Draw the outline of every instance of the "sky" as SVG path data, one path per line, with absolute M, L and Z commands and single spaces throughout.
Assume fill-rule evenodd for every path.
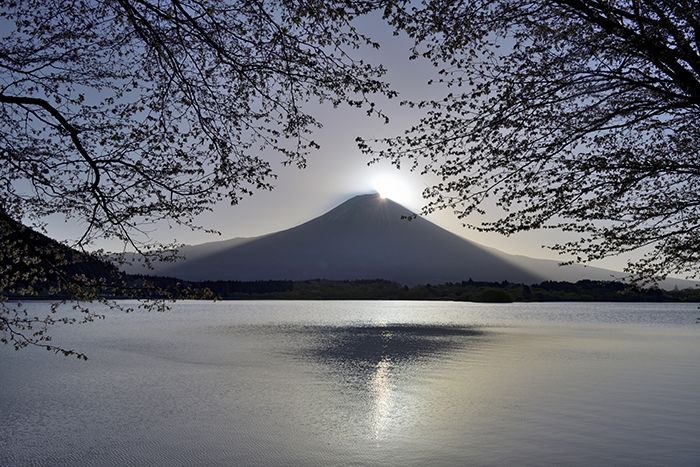
M 310 105 L 307 109 L 322 122 L 323 128 L 314 133 L 313 138 L 322 148 L 311 153 L 307 161 L 307 168 L 285 167 L 278 161 L 272 166 L 278 176 L 272 191 L 258 191 L 234 207 L 225 202 L 216 206 L 214 212 L 205 214 L 196 219 L 199 226 L 220 231 L 221 235 L 213 235 L 165 223 L 159 224 L 150 231 L 151 238 L 162 243 L 196 244 L 239 237 L 253 237 L 290 228 L 321 215 L 355 195 L 379 192 L 417 213 L 426 202 L 421 196 L 422 191 L 435 180 L 403 168 L 399 171 L 386 160 L 369 166 L 370 156 L 361 153 L 355 141 L 355 137 L 376 138 L 399 135 L 406 128 L 417 122 L 420 115 L 416 112 L 398 105 L 401 100 L 439 95 L 440 90 L 426 84 L 429 80 L 436 77 L 436 71 L 428 62 L 408 59 L 410 42 L 407 38 L 393 36 L 390 29 L 369 21 L 362 27 L 383 45 L 379 51 L 365 51 L 361 58 L 384 65 L 389 71 L 385 78 L 399 93 L 399 98 L 391 100 L 377 98 L 377 106 L 389 116 L 390 124 L 375 116 L 368 117 L 365 110 L 355 108 Z M 546 231 L 527 232 L 507 237 L 492 233 L 480 233 L 462 226 L 462 222 L 450 210 L 427 215 L 428 220 L 456 234 L 483 245 L 495 248 L 507 253 L 547 259 L 564 260 L 568 258 L 541 246 L 573 238 L 560 232 Z M 75 226 L 58 221 L 49 225 L 48 232 L 53 238 L 66 239 L 75 238 Z M 619 271 L 626 264 L 626 258 L 611 258 L 594 264 Z M 94 246 L 112 251 L 121 251 L 121 245 L 108 242 L 99 242 Z M 491 208 L 486 215 L 492 218 L 498 214 Z

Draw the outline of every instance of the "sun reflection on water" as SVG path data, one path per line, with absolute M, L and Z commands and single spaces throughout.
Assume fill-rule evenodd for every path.
M 369 385 L 373 400 L 372 421 L 372 432 L 375 440 L 381 439 L 386 429 L 391 416 L 392 409 L 394 404 L 394 394 L 395 386 L 391 379 L 391 375 L 392 363 L 390 357 L 386 356 L 376 365 L 375 371 L 370 378 Z
M 302 354 L 324 364 L 338 380 L 343 393 L 349 396 L 348 402 L 357 396 L 364 410 L 347 415 L 363 435 L 379 445 L 394 439 L 403 439 L 407 429 L 413 425 L 419 417 L 415 412 L 417 387 L 422 383 L 422 374 L 435 368 L 438 363 L 448 359 L 448 354 L 471 343 L 482 332 L 469 328 L 446 325 L 402 324 L 378 322 L 368 326 L 315 327 L 309 335 L 309 328 L 305 328 L 303 334 L 312 336 L 309 347 L 301 349 Z

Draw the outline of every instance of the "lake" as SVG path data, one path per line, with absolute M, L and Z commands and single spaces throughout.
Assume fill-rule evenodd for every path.
M 307 302 L 186 302 L 178 302 L 168 313 L 107 313 L 107 319 L 88 325 L 68 326 L 55 332 L 55 341 L 88 354 L 87 363 L 34 348 L 16 352 L 7 346 L 0 347 L 0 465 L 7 466 L 478 466 L 700 466 L 700 329 L 698 304 L 602 303 L 541 303 L 485 304 L 448 302 L 330 301 Z M 32 308 L 47 309 L 47 303 L 29 303 Z

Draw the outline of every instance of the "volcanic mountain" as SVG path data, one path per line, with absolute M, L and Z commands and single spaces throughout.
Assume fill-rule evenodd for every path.
M 530 284 L 548 280 L 611 279 L 614 272 L 603 269 L 577 266 L 559 268 L 556 261 L 542 260 L 510 255 L 477 244 L 452 233 L 420 217 L 407 220 L 413 213 L 399 204 L 375 194 L 354 197 L 321 216 L 293 228 L 254 238 L 240 238 L 185 247 L 180 251 L 187 258 L 174 263 L 160 263 L 149 274 L 177 277 L 186 280 L 237 280 L 241 281 L 329 279 L 338 280 L 371 279 L 386 279 L 410 286 L 429 283 L 460 282 L 471 278 L 478 281 L 506 281 Z M 126 272 L 144 272 L 131 267 Z

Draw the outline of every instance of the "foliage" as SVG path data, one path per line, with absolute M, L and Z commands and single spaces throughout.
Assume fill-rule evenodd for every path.
M 0 302 L 19 285 L 29 294 L 51 281 L 48 291 L 65 293 L 81 302 L 100 299 L 103 285 L 125 286 L 109 277 L 91 278 L 65 268 L 97 238 L 117 239 L 149 257 L 173 251 L 150 241 L 147 227 L 163 219 L 195 228 L 194 217 L 224 199 L 234 204 L 255 190 L 272 189 L 274 160 L 303 167 L 309 151 L 319 147 L 310 134 L 321 124 L 304 108 L 310 100 L 365 108 L 369 114 L 381 114 L 370 101 L 371 94 L 395 95 L 381 79 L 384 69 L 352 58 L 353 49 L 379 46 L 355 30 L 351 20 L 382 5 L 374 1 L 248 0 L 0 0 L 0 237 L 0 252 L 5 270 L 0 288 Z M 52 318 L 28 317 L 21 308 L 3 306 L 0 310 L 0 332 L 17 347 L 46 342 Z M 85 228 L 71 245 L 75 254 L 57 245 L 38 244 L 22 225 L 41 228 L 49 215 L 75 219 Z M 96 317 L 83 307 L 86 322 Z M 111 259 L 95 253 L 93 260 Z
M 398 284 L 394 282 L 380 279 L 371 280 L 338 281 L 321 279 L 316 280 L 298 281 L 293 282 L 293 291 L 283 295 L 285 299 L 347 300 L 382 299 L 387 300 L 398 299 L 403 288 Z
M 211 298 L 211 291 L 199 286 L 193 291 L 178 280 L 171 281 L 165 286 L 140 277 L 126 276 L 120 273 L 113 264 L 104 262 L 89 254 L 69 248 L 27 227 L 0 215 L 0 278 L 0 342 L 13 345 L 16 350 L 32 345 L 44 348 L 52 352 L 87 360 L 86 354 L 52 344 L 51 327 L 63 324 L 88 323 L 105 316 L 95 311 L 95 304 L 105 305 L 100 309 L 132 311 L 132 307 L 116 303 L 113 298 L 134 298 L 149 299 L 138 306 L 149 310 L 165 311 L 167 302 L 177 298 Z M 48 314 L 44 316 L 30 315 L 22 301 L 31 299 L 51 300 L 47 304 Z M 65 304 L 72 302 L 67 311 Z
M 465 1 L 429 0 L 418 10 L 398 12 L 392 17 L 393 25 L 415 37 L 414 57 L 426 57 L 438 68 L 446 95 L 441 99 L 403 104 L 424 109 L 424 118 L 402 136 L 380 142 L 358 140 L 366 152 L 440 176 L 441 182 L 423 192 L 430 201 L 425 211 L 450 208 L 471 227 L 507 235 L 532 229 L 553 228 L 577 233 L 578 240 L 552 246 L 555 250 L 572 253 L 583 262 L 641 249 L 647 255 L 627 266 L 635 279 L 652 280 L 672 273 L 698 278 L 700 257 L 700 8 L 697 2 L 686 0 L 485 0 Z M 484 213 L 487 198 L 505 211 L 499 220 L 479 222 L 472 214 Z
M 575 283 L 559 281 L 549 281 L 529 285 L 504 282 L 486 282 L 468 281 L 435 285 L 427 284 L 410 287 L 386 280 L 336 280 L 320 279 L 300 281 L 258 281 L 250 282 L 232 281 L 198 282 L 183 283 L 177 279 L 158 277 L 151 279 L 164 292 L 177 283 L 195 292 L 204 288 L 214 291 L 219 299 L 228 300 L 274 299 L 291 300 L 448 300 L 497 303 L 514 302 L 575 301 L 626 302 L 652 302 L 679 301 L 700 302 L 700 290 L 694 289 L 664 291 L 656 287 L 641 288 L 620 282 L 582 280 Z
M 0 342 L 13 345 L 17 350 L 31 343 L 65 355 L 76 354 L 71 350 L 53 346 L 48 331 L 53 325 L 91 322 L 100 316 L 86 308 L 80 319 L 57 314 L 60 302 L 51 303 L 50 313 L 44 317 L 30 316 L 21 302 L 9 302 L 7 298 L 29 298 L 41 295 L 56 296 L 67 293 L 75 299 L 77 309 L 81 308 L 80 302 L 98 299 L 92 292 L 99 284 L 103 284 L 112 274 L 112 268 L 103 263 L 95 262 L 77 252 L 57 244 L 46 237 L 6 218 L 0 218 L 0 243 L 3 247 L 0 251 L 0 329 L 4 334 L 0 337 Z M 77 353 L 78 358 L 86 358 L 84 354 Z
M 498 303 L 510 303 L 514 301 L 507 291 L 500 289 L 486 289 L 477 295 L 473 300 L 479 302 Z

